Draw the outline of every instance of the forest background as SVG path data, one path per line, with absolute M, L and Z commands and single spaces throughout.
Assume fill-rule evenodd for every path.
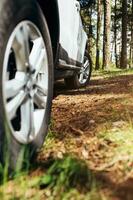
M 133 0 L 98 0 L 93 3 L 88 8 L 81 10 L 81 14 L 83 19 L 85 28 L 88 34 L 89 40 L 89 52 L 93 60 L 93 63 L 96 70 L 103 69 L 109 69 L 110 67 L 117 68 L 125 69 L 133 67 Z

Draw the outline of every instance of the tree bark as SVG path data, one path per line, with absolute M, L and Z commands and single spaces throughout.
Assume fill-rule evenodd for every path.
M 130 59 L 130 66 L 132 69 L 133 65 L 133 0 L 132 1 L 132 12 L 131 25 L 131 42 L 130 51 L 131 51 L 130 54 L 131 52 Z
M 115 49 L 115 63 L 117 69 L 119 67 L 118 60 L 117 46 L 117 0 L 115 0 L 115 6 L 114 10 L 115 14 L 114 19 L 114 35 Z
M 111 1 L 109 0 L 104 0 L 104 27 L 103 42 L 103 67 L 101 68 L 106 69 L 110 68 L 109 67 L 110 59 L 110 34 L 111 18 Z
M 122 42 L 121 55 L 120 66 L 122 69 L 126 69 L 127 67 L 127 0 L 123 0 L 122 3 Z
M 99 70 L 100 68 L 100 43 L 101 45 L 100 38 L 101 31 L 102 19 L 102 1 L 100 0 L 98 0 L 97 5 L 97 32 L 96 47 L 96 59 L 95 70 Z

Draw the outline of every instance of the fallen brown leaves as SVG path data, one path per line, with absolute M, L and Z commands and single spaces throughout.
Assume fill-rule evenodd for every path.
M 108 173 L 108 179 L 115 183 L 116 187 L 123 184 L 132 178 L 133 170 L 133 161 L 127 150 L 125 157 L 121 153 L 118 157 L 118 144 L 110 139 L 106 138 L 106 134 L 110 129 L 115 135 L 115 132 L 124 128 L 128 128 L 127 124 L 132 123 L 132 113 L 133 97 L 131 88 L 129 86 L 133 85 L 133 75 L 123 76 L 107 79 L 92 80 L 91 85 L 84 89 L 72 91 L 63 90 L 62 85 L 60 91 L 58 85 L 58 95 L 53 102 L 53 109 L 52 116 L 54 123 L 52 130 L 55 135 L 55 143 L 54 154 L 57 154 L 57 157 L 62 157 L 63 153 L 68 153 L 76 155 L 80 158 L 85 160 L 88 164 L 88 167 L 92 169 L 97 172 L 104 172 L 106 177 Z M 60 142 L 64 144 L 64 149 L 61 155 L 61 146 Z M 125 192 L 124 200 L 128 199 L 128 189 L 127 191 L 127 198 Z M 109 184 L 104 187 L 107 187 L 109 191 Z M 102 137 L 100 134 L 102 131 Z M 48 151 L 52 151 L 49 148 Z

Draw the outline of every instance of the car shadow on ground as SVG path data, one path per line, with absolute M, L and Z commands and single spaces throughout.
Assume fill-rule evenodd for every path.
M 101 94 L 108 94 L 112 93 L 117 94 L 125 93 L 125 94 L 129 91 L 126 89 L 130 87 L 130 84 L 133 80 L 133 75 L 118 75 L 120 76 L 111 77 L 103 79 L 92 79 L 87 87 L 79 89 L 74 89 L 72 90 L 68 89 L 66 85 L 65 85 L 63 80 L 59 81 L 56 81 L 54 87 L 54 98 L 59 95 L 61 94 L 68 95 L 83 95 L 90 94 L 88 95 Z

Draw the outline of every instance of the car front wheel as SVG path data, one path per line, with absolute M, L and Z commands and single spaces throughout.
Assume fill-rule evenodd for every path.
M 42 14 L 40 9 L 34 0 L 11 0 L 13 1 L 4 0 L 1 7 L 0 14 L 1 12 L 0 25 L 0 53 L 1 57 L 0 62 L 0 111 L 0 156 L 2 163 L 8 162 L 9 168 L 14 170 L 18 166 L 20 167 L 24 161 L 27 162 L 28 160 L 35 151 L 42 146 L 47 132 L 51 109 L 53 88 L 53 63 L 51 45 L 49 33 L 46 22 Z

